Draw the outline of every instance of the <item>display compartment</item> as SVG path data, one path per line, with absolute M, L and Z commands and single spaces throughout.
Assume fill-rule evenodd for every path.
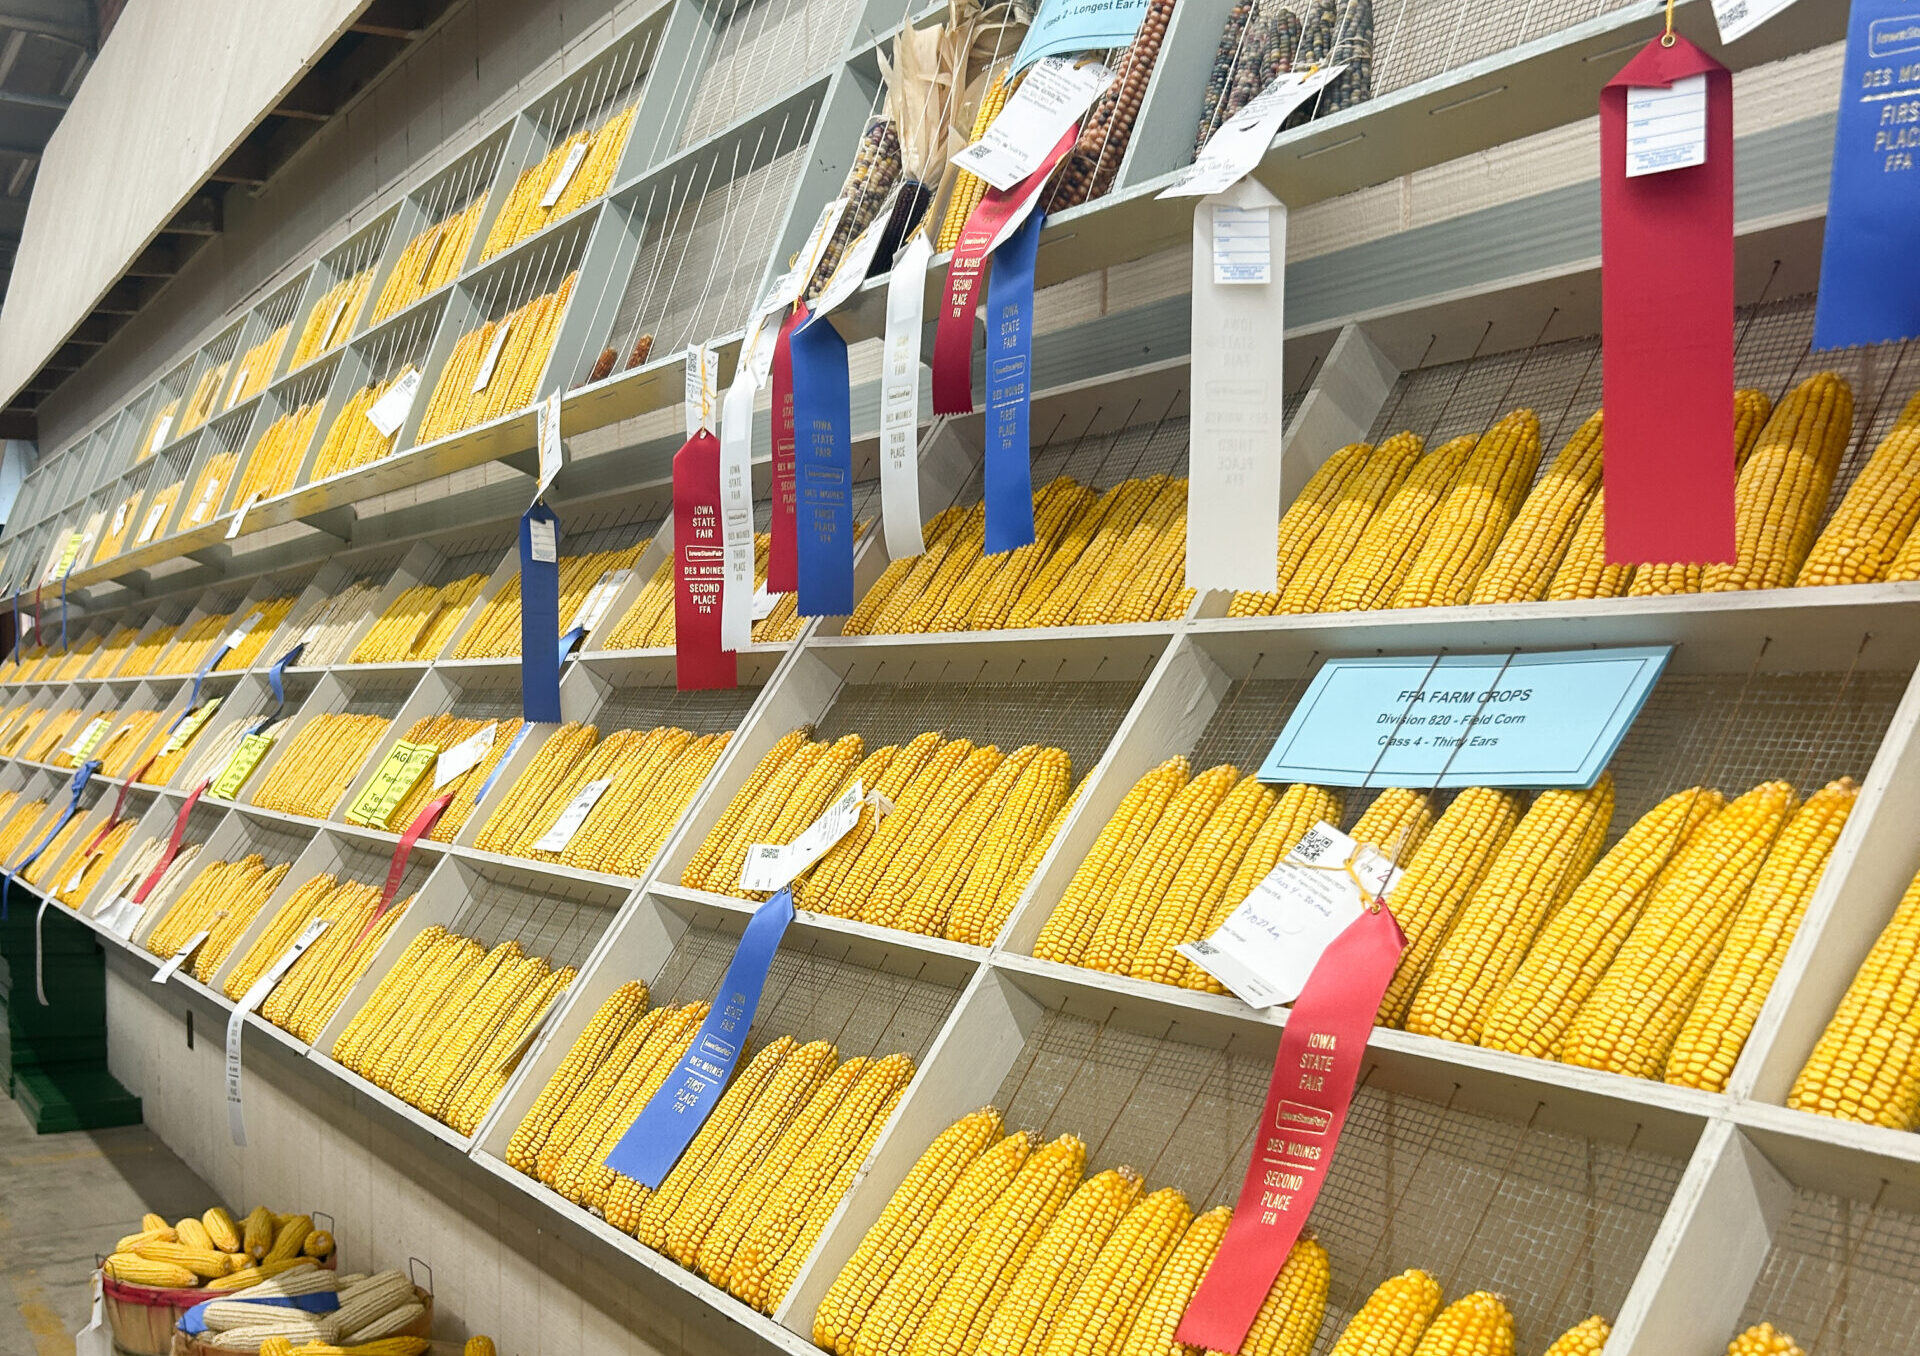
M 245 455 L 280 415 L 267 412 L 275 403 L 271 396 L 252 399 L 214 417 L 198 438 L 174 512 L 160 526 L 157 539 L 164 540 L 171 535 L 209 529 L 220 516 L 242 474 Z
M 213 1001 L 230 1010 L 244 994 L 236 975 L 249 961 L 248 953 L 272 933 L 280 911 L 313 879 L 329 875 L 342 884 L 350 882 L 379 889 L 386 883 L 391 865 L 391 852 L 335 834 L 330 828 L 322 827 L 305 841 L 287 872 L 234 945 L 208 985 Z M 268 1020 L 264 1001 L 260 1010 L 249 1014 L 246 1025 L 299 1054 L 308 1051 L 308 1042 Z M 433 869 L 433 855 L 424 854 L 409 861 L 392 908 L 421 890 Z M 279 854 L 303 839 L 298 827 L 282 824 L 268 826 L 279 836 L 258 841 L 270 843 Z M 255 972 L 264 972 L 285 948 L 275 947 L 272 954 L 253 957 Z M 377 964 L 378 947 L 366 962 L 369 968 Z M 298 972 L 290 971 L 286 981 L 296 979 Z
M 141 780 L 155 782 L 176 793 L 187 793 L 202 783 L 217 780 L 245 732 L 271 718 L 298 711 L 319 681 L 318 675 L 288 672 L 282 683 L 283 701 L 275 702 L 266 674 L 256 672 L 222 681 L 223 675 L 211 675 L 202 687 L 202 699 L 218 697 L 222 703 L 168 766 L 155 765 Z M 191 684 L 179 684 L 168 723 L 185 710 L 191 697 Z
M 171 441 L 178 441 L 203 425 L 222 408 L 222 400 L 231 382 L 247 317 L 242 315 L 229 323 L 195 355 L 180 412 L 171 433 Z M 155 451 L 164 450 L 170 444 L 162 443 Z
M 1409 1266 L 1428 1270 L 1453 1300 L 1476 1288 L 1502 1294 L 1515 1315 L 1519 1350 L 1535 1351 L 1593 1312 L 1612 1316 L 1627 1302 L 1706 1122 L 1696 1117 L 1592 1120 L 1548 1091 L 1503 1103 L 1482 1101 L 1468 1088 L 1400 1078 L 1401 1070 L 1369 1049 L 1334 1163 L 1313 1212 L 1312 1228 L 1330 1255 L 1333 1282 L 1314 1351 L 1324 1353 L 1375 1285 Z M 917 1086 L 777 1317 L 790 1329 L 808 1331 L 820 1300 L 921 1152 L 944 1127 L 983 1104 L 1001 1108 L 1008 1131 L 1024 1129 L 1045 1140 L 1069 1132 L 1086 1142 L 1088 1174 L 1126 1163 L 1142 1174 L 1147 1190 L 1177 1186 L 1196 1211 L 1236 1200 L 1261 1116 L 1279 1033 L 1273 1030 L 1224 1033 L 1163 1016 L 1145 1020 L 1098 1001 L 1055 1007 L 1028 990 L 1020 976 L 988 971 L 963 1000 Z
M 407 880 L 395 900 L 417 890 L 412 906 L 385 936 L 376 955 L 314 1044 L 310 1058 L 399 1118 L 464 1151 L 472 1144 L 480 1126 L 463 1132 L 334 1060 L 340 1037 L 419 933 L 435 925 L 489 949 L 516 942 L 525 956 L 541 958 L 555 971 L 571 968 L 577 973 L 587 967 L 626 899 L 627 891 L 593 882 L 544 880 L 514 867 L 442 857 L 426 876 L 419 857 L 407 866 Z M 509 1050 L 498 1072 L 509 1075 L 522 1052 Z M 552 1005 L 532 1020 L 532 1032 L 552 1016 Z
M 514 529 L 496 527 L 413 545 L 390 572 L 359 627 L 339 650 L 334 667 L 411 668 L 418 672 L 439 657 L 464 625 L 474 606 L 482 601 L 516 548 Z M 415 603 L 403 601 L 412 590 L 435 590 L 434 602 L 426 604 L 424 591 L 412 595 L 422 605 L 408 633 L 399 639 L 410 656 L 404 660 L 374 658 L 395 652 L 388 636 L 401 622 L 397 607 L 413 608 Z M 464 583 L 478 576 L 479 584 Z
M 315 576 L 313 583 L 297 603 L 270 649 L 282 654 L 301 642 L 302 654 L 289 669 L 289 673 L 342 667 L 355 644 L 378 615 L 380 600 L 402 589 L 403 565 L 418 547 L 392 547 L 333 558 Z
M 286 371 L 292 375 L 341 346 L 363 326 L 373 304 L 373 284 L 393 232 L 399 207 L 397 202 L 380 210 L 340 243 L 323 254 L 307 274 L 301 301 L 294 313 Z
M 829 742 L 850 734 L 860 734 L 866 755 L 887 745 L 904 746 L 924 732 L 937 732 L 943 740 L 968 739 L 976 746 L 997 745 L 1002 756 L 1030 743 L 1059 748 L 1070 758 L 1069 782 L 1076 784 L 1101 764 L 1116 730 L 1121 729 L 1162 647 L 1087 644 L 1037 658 L 1008 650 L 957 659 L 919 656 L 892 660 L 800 649 L 790 656 L 708 780 L 706 793 L 658 860 L 648 892 L 676 907 L 694 907 L 717 914 L 747 914 L 757 906 L 740 891 L 719 892 L 682 883 L 703 844 L 766 757 L 794 731 L 809 730 L 813 741 Z M 983 952 L 972 942 L 951 940 L 930 922 L 925 933 L 801 908 L 792 927 L 797 936 L 855 937 L 928 955 L 979 956 Z M 805 880 L 795 894 L 805 903 Z
M 335 379 L 343 356 L 338 346 L 270 386 L 255 408 L 251 421 L 240 433 L 221 441 L 227 451 L 240 451 L 228 485 L 217 492 L 215 519 L 239 512 L 243 531 L 255 531 L 292 520 L 291 504 L 276 503 L 296 488 L 302 468 L 308 465 L 321 431 L 329 425 L 346 398 Z
M 219 444 L 204 426 L 153 457 L 129 475 L 126 481 L 137 488 L 141 497 L 135 515 L 129 520 L 121 537 L 121 555 L 137 553 L 143 562 L 162 554 L 151 549 L 184 526 L 193 506 L 181 507 L 192 485 L 195 471 L 210 455 L 208 448 Z
M 116 790 L 97 778 L 91 778 L 81 792 L 76 811 L 65 825 L 55 830 L 69 802 L 73 773 L 66 772 L 63 779 L 48 788 L 48 805 L 8 864 L 14 881 L 43 899 L 50 897 L 56 887 L 71 877 L 65 864 L 92 836 L 86 824 L 110 807 Z M 22 871 L 18 862 L 41 845 L 46 845 L 33 863 Z
M 1885 796 L 1898 754 L 1882 748 L 1905 745 L 1914 648 L 1856 620 L 1850 644 L 1819 634 L 1720 636 L 1711 643 L 1682 642 L 1611 762 L 1615 803 L 1602 851 L 1665 797 L 1697 784 L 1718 787 L 1730 800 L 1762 781 L 1783 777 L 1804 798 L 1835 777 L 1852 776 L 1863 788 L 1803 923 L 1796 949 L 1810 945 L 1835 894 L 1847 888 L 1858 836 L 1890 813 Z M 1196 634 L 1176 641 L 1020 899 L 1002 941 L 1004 963 L 1056 994 L 1078 993 L 1141 1011 L 1239 1024 L 1276 1022 L 1278 1013 L 1256 1013 L 1234 997 L 1036 956 L 1042 934 L 1099 835 L 1136 781 L 1170 757 L 1186 757 L 1192 774 L 1226 761 L 1253 775 L 1323 660 L 1355 649 L 1334 639 L 1286 632 L 1255 636 Z M 1600 1103 L 1662 1106 L 1705 1115 L 1721 1094 L 1530 1058 L 1526 1055 L 1382 1028 L 1373 1039 L 1384 1050 L 1454 1072 L 1534 1084 L 1568 1084 Z M 1363 653 L 1506 652 L 1533 648 L 1526 638 L 1483 629 L 1421 650 L 1411 638 Z M 1378 792 L 1346 789 L 1341 827 L 1351 827 Z M 1791 963 L 1773 987 L 1776 1004 L 1795 987 Z M 1755 1060 L 1771 1039 L 1761 1023 L 1744 1056 Z M 1429 797 L 1437 812 L 1453 799 L 1445 792 Z
M 129 425 L 130 442 L 122 444 L 116 439 L 114 462 L 108 473 L 113 474 L 147 459 L 174 439 L 181 421 L 194 363 L 194 355 L 189 353 L 169 369 L 139 402 L 143 411 L 135 433 Z
M 282 374 L 291 352 L 295 312 L 305 288 L 307 269 L 301 268 L 249 311 L 235 355 L 232 379 L 217 408 L 218 413 L 229 412 L 253 399 Z
M 664 856 L 714 782 L 712 767 L 725 760 L 726 751 L 701 753 L 688 743 L 676 750 L 666 768 L 640 783 L 632 780 L 642 754 L 633 750 L 611 766 L 595 769 L 614 782 L 560 852 L 535 851 L 531 846 L 558 820 L 567 803 L 566 787 L 578 791 L 586 763 L 557 769 L 564 780 L 534 782 L 529 774 L 542 765 L 542 750 L 559 727 L 542 723 L 527 727 L 499 763 L 485 797 L 469 811 L 454 840 L 459 855 L 559 879 L 586 879 L 625 890 Z M 562 720 L 595 726 L 597 748 L 621 731 L 645 732 L 667 727 L 685 730 L 696 740 L 725 736 L 727 749 L 740 738 L 773 664 L 769 658 L 758 675 L 743 672 L 740 688 L 682 692 L 674 686 L 673 660 L 599 658 L 575 663 L 563 677 L 560 688 Z M 671 779 L 685 798 L 677 810 L 671 805 L 645 807 L 647 818 L 638 818 L 643 808 L 633 798 Z M 513 801 L 529 815 L 516 834 L 492 819 Z M 611 860 L 615 855 L 633 852 L 650 835 L 659 835 L 659 846 L 644 863 Z M 509 685 L 513 700 L 502 705 L 502 720 L 519 716 L 517 675 Z M 546 791 L 537 811 L 523 800 L 543 787 Z M 452 689 L 461 674 L 435 672 Z
M 701 922 L 669 904 L 644 900 L 624 913 L 602 950 L 568 994 L 522 1062 L 472 1149 L 475 1160 L 549 1210 L 712 1304 L 737 1321 L 771 1331 L 771 1320 L 664 1254 L 509 1161 L 509 1148 L 521 1124 L 597 1013 L 621 986 L 637 981 L 646 986 L 649 1010 L 718 1000 L 719 983 L 740 939 L 743 917 Z M 916 1097 L 930 1096 L 923 1086 L 968 990 L 973 966 L 957 958 L 932 958 L 869 945 L 856 939 L 814 938 L 801 941 L 791 934 L 772 959 L 736 1077 L 757 1050 L 780 1038 L 831 1042 L 842 1061 L 906 1054 L 916 1070 L 888 1124 L 893 1126 Z M 852 1173 L 858 1183 L 871 1158 Z
M 134 831 L 106 875 L 95 882 L 78 905 L 79 914 L 105 936 L 112 936 L 136 951 L 143 949 L 146 939 L 177 893 L 177 883 L 157 884 L 137 914 L 127 911 L 116 915 L 113 907 L 121 898 L 129 899 L 156 866 L 185 815 L 178 863 L 183 855 L 193 876 L 204 863 L 198 854 L 219 830 L 229 812 L 202 800 L 189 805 L 179 796 L 154 792 L 149 799 L 148 788 L 140 787 L 129 796 L 127 817 L 135 820 Z
M 817 80 L 858 41 L 862 0 L 833 0 L 827 4 L 805 4 L 798 0 L 696 0 L 686 8 L 693 23 L 675 105 L 684 110 L 662 135 L 662 150 L 677 153 L 748 121 L 770 99 Z
M 505 124 L 407 194 L 396 220 L 393 245 L 376 278 L 375 301 L 369 313 L 368 334 L 443 289 L 464 271 L 475 252 L 479 223 L 513 128 Z
M 514 121 L 497 161 L 492 190 L 475 233 L 474 263 L 482 265 L 548 230 L 600 199 L 613 184 L 624 182 L 642 163 L 645 137 L 635 136 L 641 105 L 649 91 L 654 59 L 674 7 L 664 7 L 617 39 L 528 106 Z
M 328 803 L 323 814 L 292 815 L 258 806 L 254 802 L 295 740 L 317 717 L 345 715 L 380 718 L 390 725 L 417 684 L 415 675 L 368 673 L 342 674 L 331 672 L 321 676 L 298 707 L 289 706 L 283 727 L 278 731 L 272 745 L 238 791 L 235 803 L 271 817 L 280 816 L 297 823 L 319 821 L 331 815 L 344 800 L 345 792 Z M 365 769 L 356 762 L 350 782 L 363 777 Z
M 769 105 L 749 121 L 689 145 L 610 198 L 592 266 L 583 272 L 584 299 L 592 304 L 574 308 L 586 330 L 566 382 L 570 388 L 563 429 L 599 427 L 614 419 L 680 401 L 680 353 L 695 345 L 743 330 L 775 252 L 792 225 L 793 200 L 827 93 L 826 81 L 813 81 Z
M 444 294 L 430 299 L 351 342 L 340 363 L 335 400 L 312 442 L 297 477 L 300 491 L 292 501 L 296 514 L 306 508 L 325 508 L 342 501 L 341 478 L 355 475 L 350 498 L 365 498 L 391 487 L 382 481 L 391 479 L 374 470 L 406 444 L 399 441 L 405 420 L 384 435 L 372 417 L 377 401 L 411 373 L 423 373 L 447 306 Z

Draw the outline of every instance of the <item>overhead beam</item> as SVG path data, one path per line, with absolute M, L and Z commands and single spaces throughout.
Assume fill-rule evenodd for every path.
M 59 0 L 5 0 L 0 6 L 0 27 L 43 36 L 78 46 L 90 52 L 96 49 L 97 38 L 93 25 L 74 22 L 73 16 L 75 7 Z
M 274 167 L 264 148 L 252 142 L 242 142 L 209 177 L 212 182 L 256 185 L 265 182 Z
M 349 31 L 381 37 L 410 40 L 418 36 L 425 25 L 425 6 L 416 0 L 374 0 L 359 17 L 349 25 Z
M 211 237 L 220 233 L 223 228 L 223 197 L 218 192 L 197 194 L 160 230 L 164 234 Z
M 0 104 L 8 104 L 21 107 L 27 107 L 64 113 L 70 105 L 70 100 L 53 96 L 36 95 L 16 90 L 0 88 Z

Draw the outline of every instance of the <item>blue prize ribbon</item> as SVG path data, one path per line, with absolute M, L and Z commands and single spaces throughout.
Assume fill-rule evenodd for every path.
M 784 887 L 755 911 L 727 968 L 709 1012 L 674 1075 L 658 1089 L 604 1161 L 607 1166 L 655 1190 L 674 1167 L 719 1100 L 744 1048 L 774 955 L 794 912 L 791 890 Z
M 554 639 L 558 630 L 558 546 L 561 528 L 557 515 L 541 501 L 536 501 L 522 517 L 518 534 L 521 577 L 523 718 L 528 722 L 560 723 L 561 719 L 559 696 L 559 656 Z M 535 561 L 532 549 L 532 527 L 537 522 L 552 524 L 556 561 Z
M 269 668 L 268 677 L 270 689 L 274 699 L 274 706 L 254 722 L 248 730 L 250 734 L 262 733 L 277 718 L 284 705 L 284 677 L 286 668 L 296 661 L 304 649 L 304 641 L 297 644 Z M 190 714 L 193 708 L 189 707 L 175 723 L 176 727 Z
M 557 666 L 563 667 L 566 660 L 578 643 L 584 638 L 587 628 L 583 626 L 577 626 L 560 636 L 558 644 Z
M 195 673 L 192 684 L 189 701 L 182 716 L 194 709 L 198 704 L 201 685 L 204 680 L 227 653 L 230 647 L 227 640 L 223 638 L 221 644 L 213 650 Z M 178 718 L 174 724 L 179 724 Z
M 815 316 L 794 330 L 790 338 L 794 403 L 798 611 L 805 616 L 849 614 L 854 607 L 851 490 L 850 383 L 846 342 L 826 318 Z
M 1031 396 L 1031 356 L 1035 262 L 1044 214 L 1037 209 L 992 255 L 987 295 L 985 498 L 985 551 L 992 555 L 1032 544 L 1036 539 L 1032 500 L 1029 424 Z
M 1913 267 L 1914 207 L 1920 188 L 1920 124 L 1900 120 L 1920 101 L 1920 27 L 1909 4 L 1886 0 L 1852 0 L 1833 156 L 1813 342 L 1815 350 L 1904 340 L 1920 332 L 1920 276 Z
M 514 736 L 508 747 L 506 752 L 493 768 L 474 795 L 473 800 L 475 805 L 481 803 L 500 775 L 526 738 L 532 726 L 524 723 Z
M 30 866 L 42 854 L 77 811 L 81 796 L 91 777 L 102 765 L 99 760 L 87 760 L 79 766 L 70 784 L 70 798 L 60 816 L 43 840 L 21 860 L 0 874 L 0 921 L 7 917 L 8 897 L 13 879 Z

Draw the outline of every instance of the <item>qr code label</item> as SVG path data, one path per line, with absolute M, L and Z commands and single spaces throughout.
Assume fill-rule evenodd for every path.
M 1333 846 L 1333 838 L 1327 833 L 1322 831 L 1321 825 L 1308 831 L 1295 849 L 1298 856 L 1307 861 L 1318 862 Z

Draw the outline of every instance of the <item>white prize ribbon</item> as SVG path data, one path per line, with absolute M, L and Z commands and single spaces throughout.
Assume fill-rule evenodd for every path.
M 918 482 L 917 455 L 925 278 L 934 248 L 927 232 L 919 231 L 909 240 L 896 260 L 889 279 L 881 379 L 880 471 L 884 540 L 889 559 L 901 559 L 922 554 L 925 548 Z
M 1071 57 L 1048 57 L 1035 64 L 980 139 L 953 156 L 952 163 L 1004 191 L 1029 176 L 1114 79 L 1114 73 L 1096 61 L 1077 67 Z
M 245 1148 L 247 1141 L 242 1110 L 241 1049 L 245 1018 L 262 1003 L 297 959 L 330 925 L 332 919 L 313 919 L 291 946 L 244 994 L 231 1013 L 227 1029 L 225 1056 L 226 1092 L 232 1141 L 237 1146 Z
M 1299 996 L 1321 955 L 1375 900 L 1389 892 L 1402 875 L 1384 855 L 1321 821 L 1280 861 L 1209 937 L 1175 949 L 1212 975 L 1251 1007 L 1262 1009 L 1291 1002 Z
M 739 651 L 751 642 L 751 597 L 754 581 L 754 545 L 751 458 L 751 438 L 755 392 L 749 349 L 765 322 L 764 316 L 748 337 L 721 410 L 719 473 L 721 518 L 724 565 L 721 594 L 720 641 L 721 649 Z
M 1214 132 L 1192 164 L 1157 197 L 1206 196 L 1223 191 L 1257 167 L 1287 117 L 1322 90 L 1346 69 L 1344 62 L 1304 72 L 1281 75 Z
M 236 513 L 226 533 L 226 539 L 231 540 L 240 534 L 243 522 L 248 512 L 259 499 L 261 495 L 259 491 L 254 491 L 247 496 Z
M 602 795 L 612 784 L 612 778 L 588 782 L 563 810 L 554 823 L 534 845 L 535 850 L 554 852 L 563 851 Z
M 741 874 L 741 886 L 751 890 L 777 890 L 784 887 L 822 857 L 855 827 L 865 795 L 857 778 L 848 789 L 789 845 L 751 843 Z
M 1191 426 L 1194 433 L 1189 474 L 1187 585 L 1202 592 L 1216 589 L 1272 592 L 1276 588 L 1285 387 L 1282 378 L 1284 319 L 1284 268 L 1277 263 L 1265 285 L 1223 284 L 1215 279 L 1213 215 L 1216 205 L 1240 210 L 1264 208 L 1269 214 L 1269 248 L 1275 261 L 1285 261 L 1287 209 L 1254 179 L 1242 179 L 1223 193 L 1196 202 L 1193 229 L 1191 345 Z

